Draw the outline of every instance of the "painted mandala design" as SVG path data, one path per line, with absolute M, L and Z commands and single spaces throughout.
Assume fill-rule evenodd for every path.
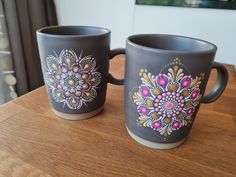
M 156 76 L 153 75 L 146 70 L 142 69 L 140 71 L 140 75 L 142 83 L 139 87 L 138 92 L 130 92 L 132 100 L 136 103 L 139 116 L 137 122 L 139 126 L 148 127 L 160 133 L 166 139 L 172 132 L 177 130 L 184 126 L 189 126 L 192 122 L 191 115 L 195 112 L 195 108 L 199 103 L 201 96 L 199 86 L 204 76 L 203 72 L 194 78 L 190 75 L 184 75 L 183 70 L 184 66 L 178 58 L 176 58 L 161 71 L 167 68 L 168 70 L 166 74 L 162 72 Z
M 97 95 L 96 88 L 100 84 L 101 80 L 101 74 L 96 71 L 96 60 L 92 56 L 88 56 L 82 57 L 82 53 L 81 51 L 79 58 L 73 50 L 69 49 L 63 49 L 59 56 L 55 53 L 55 56 L 51 55 L 47 56 L 46 64 L 47 66 L 47 71 L 45 75 L 45 80 L 50 92 L 55 101 L 59 103 L 63 103 L 63 106 L 67 106 L 70 109 L 80 109 L 82 105 L 92 101 Z

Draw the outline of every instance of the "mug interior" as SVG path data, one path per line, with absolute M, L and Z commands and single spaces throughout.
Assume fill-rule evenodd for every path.
M 84 26 L 50 26 L 52 27 L 47 27 L 39 29 L 37 32 L 41 34 L 50 35 L 67 36 L 97 36 L 106 34 L 110 32 L 108 29 L 98 27 Z
M 171 35 L 161 34 L 140 34 L 142 35 L 137 35 L 131 36 L 128 38 L 128 42 L 136 46 L 137 47 L 142 47 L 160 50 L 165 52 L 166 51 L 171 52 L 169 51 L 180 52 L 205 52 L 212 51 L 216 50 L 216 46 L 214 44 L 198 39 L 182 36 Z

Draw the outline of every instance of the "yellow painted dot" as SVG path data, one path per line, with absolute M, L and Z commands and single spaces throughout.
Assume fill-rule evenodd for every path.
M 53 62 L 52 67 L 55 69 L 57 69 L 56 63 L 55 65 Z
M 152 119 L 157 119 L 158 117 L 159 116 L 155 113 L 152 113 L 151 115 Z
M 189 91 L 188 90 L 184 90 L 183 95 L 185 97 L 187 97 L 189 95 Z
M 172 91 L 176 91 L 177 90 L 177 86 L 175 84 L 171 84 L 169 87 L 170 90 Z
M 153 107 L 153 101 L 149 99 L 148 100 L 147 98 L 146 103 L 148 107 Z
M 171 118 L 164 118 L 164 122 L 167 124 L 169 124 L 171 122 Z
M 66 58 L 66 62 L 69 63 L 70 63 L 70 58 Z
M 184 118 L 184 114 L 183 113 L 179 113 L 181 114 L 178 114 L 177 118 L 180 119 Z
M 155 96 L 159 95 L 161 92 L 159 88 L 154 88 L 152 91 Z
M 68 79 L 68 84 L 72 86 L 75 85 L 75 80 L 71 79 L 69 81 Z

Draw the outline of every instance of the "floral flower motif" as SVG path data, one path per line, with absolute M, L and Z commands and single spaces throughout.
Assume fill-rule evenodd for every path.
M 169 67 L 167 74 L 161 73 L 156 76 L 153 75 L 146 70 L 142 69 L 140 73 L 142 83 L 139 87 L 138 92 L 131 92 L 131 97 L 134 102 L 137 106 L 137 110 L 139 117 L 137 121 L 138 125 L 150 128 L 164 136 L 164 141 L 172 132 L 177 130 L 184 126 L 188 126 L 193 122 L 191 117 L 195 111 L 195 108 L 199 103 L 201 96 L 199 87 L 203 78 L 204 78 L 204 74 L 202 73 L 198 76 L 194 78 L 189 75 L 184 75 L 182 67 L 183 65 L 179 59 L 174 59 L 173 63 L 166 65 Z
M 68 109 L 75 109 L 79 110 L 82 106 L 82 105 L 92 101 L 97 95 L 96 88 L 100 84 L 101 80 L 101 73 L 97 72 L 95 66 L 96 68 L 96 60 L 91 56 L 86 56 L 82 58 L 82 53 L 81 51 L 79 58 L 73 50 L 69 49 L 63 49 L 59 56 L 55 53 L 55 56 L 51 55 L 47 56 L 46 62 L 47 70 L 45 76 L 45 82 L 51 92 L 52 96 L 57 103 L 63 103 L 63 106 L 67 105 Z

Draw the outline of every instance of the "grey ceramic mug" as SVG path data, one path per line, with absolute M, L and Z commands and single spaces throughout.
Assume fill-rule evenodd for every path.
M 155 34 L 147 34 L 143 35 L 135 35 L 128 37 L 126 45 L 125 80 L 125 120 L 127 129 L 130 136 L 140 143 L 153 148 L 163 149 L 167 149 L 175 147 L 181 144 L 185 139 L 189 133 L 201 103 L 209 103 L 215 101 L 223 92 L 226 86 L 228 79 L 228 74 L 226 68 L 221 64 L 214 62 L 214 59 L 217 48 L 214 44 L 201 40 L 182 36 Z M 209 76 L 212 69 L 216 69 L 218 73 L 216 82 L 212 90 L 208 95 L 204 95 Z
M 108 72 L 109 68 L 109 59 L 113 58 L 115 55 L 123 53 L 125 51 L 117 49 L 110 51 L 110 31 L 104 28 L 84 26 L 53 26 L 44 28 L 37 30 L 37 39 L 43 73 L 49 99 L 54 112 L 59 116 L 65 119 L 75 120 L 82 119 L 94 116 L 102 110 L 105 102 L 107 85 L 108 82 L 119 85 L 123 82 L 120 80 L 116 79 Z

